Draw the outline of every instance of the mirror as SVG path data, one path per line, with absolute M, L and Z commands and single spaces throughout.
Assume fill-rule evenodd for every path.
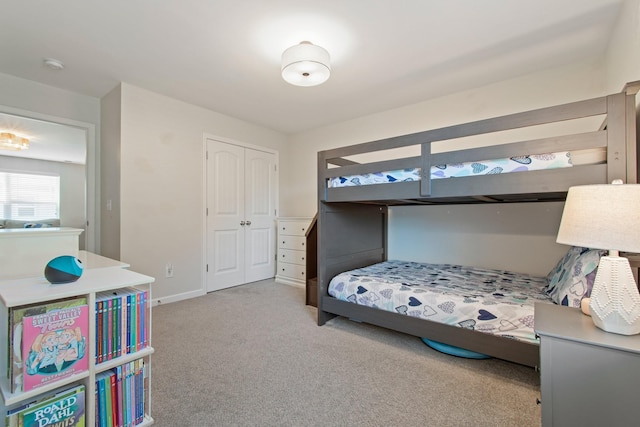
M 94 211 L 91 207 L 89 200 L 95 200 L 93 193 L 95 178 L 91 160 L 93 135 L 93 125 L 49 117 L 45 119 L 29 113 L 19 114 L 7 112 L 5 108 L 0 110 L 0 132 L 9 132 L 29 139 L 29 149 L 16 151 L 0 149 L 0 170 L 15 172 L 55 174 L 60 176 L 60 226 L 79 228 L 86 230 L 80 237 L 80 248 L 95 252 Z

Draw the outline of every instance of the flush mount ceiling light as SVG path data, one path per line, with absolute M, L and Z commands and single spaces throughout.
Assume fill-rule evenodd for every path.
M 26 138 L 20 137 L 8 132 L 2 132 L 0 135 L 0 149 L 10 150 L 17 151 L 21 150 L 25 150 L 29 148 L 29 140 Z
M 322 84 L 329 78 L 331 70 L 329 53 L 323 48 L 306 41 L 297 44 L 285 50 L 282 55 L 282 76 L 284 80 L 293 85 L 300 86 L 314 86 Z
M 45 58 L 43 61 L 44 65 L 50 69 L 57 71 L 61 70 L 64 68 L 64 64 L 60 61 L 56 59 L 50 58 Z

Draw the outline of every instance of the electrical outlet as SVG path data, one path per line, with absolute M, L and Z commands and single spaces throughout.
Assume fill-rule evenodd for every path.
M 165 276 L 166 278 L 170 278 L 173 277 L 173 266 L 171 263 L 167 263 L 165 267 Z

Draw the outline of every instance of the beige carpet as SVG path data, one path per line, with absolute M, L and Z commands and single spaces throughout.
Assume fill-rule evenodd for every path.
M 155 307 L 153 311 L 153 346 L 156 351 L 152 358 L 152 414 L 158 426 L 526 426 L 540 426 L 540 407 L 535 404 L 539 394 L 539 375 L 533 369 L 499 360 L 471 360 L 445 355 L 428 347 L 418 338 L 337 317 L 320 328 L 315 324 L 316 308 L 304 306 L 304 290 L 267 280 L 220 291 L 199 298 Z

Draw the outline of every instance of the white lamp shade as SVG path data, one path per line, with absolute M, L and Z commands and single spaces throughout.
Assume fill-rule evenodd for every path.
M 590 248 L 632 252 L 640 252 L 640 193 L 640 184 L 603 184 L 571 187 L 568 192 L 557 237 L 557 243 Z
M 291 84 L 299 86 L 313 86 L 321 84 L 328 80 L 331 71 L 329 53 L 322 47 L 306 42 L 302 42 L 299 44 L 291 47 L 284 51 L 282 57 L 282 76 L 284 80 Z

